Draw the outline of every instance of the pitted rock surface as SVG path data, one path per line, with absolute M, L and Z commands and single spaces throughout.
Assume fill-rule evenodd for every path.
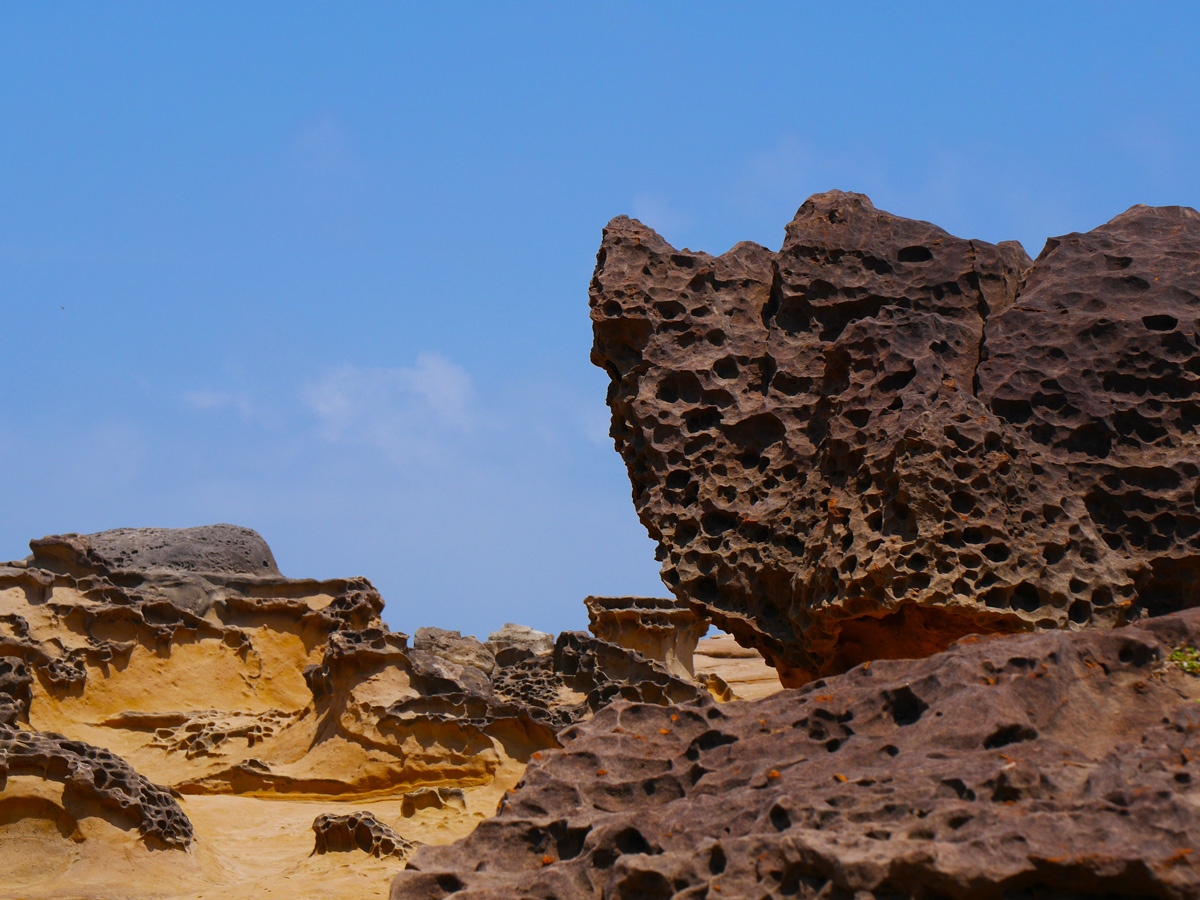
M 565 749 L 541 754 L 499 813 L 458 844 L 421 848 L 393 884 L 393 899 L 546 897 L 618 900 L 703 897 L 1009 900 L 1013 898 L 1192 898 L 1200 891 L 1200 816 L 1200 680 L 1171 659 L 1180 648 L 1200 646 L 1200 611 L 1191 610 L 1116 629 L 965 638 L 946 652 L 916 661 L 881 661 L 759 701 L 718 705 L 706 700 L 668 708 L 619 701 L 564 735 Z
M 420 629 L 414 642 L 382 623 L 383 600 L 366 578 L 311 580 L 259 573 L 143 567 L 97 555 L 89 537 L 59 536 L 32 542 L 33 557 L 0 565 L 0 748 L 9 776 L 0 779 L 0 868 L 28 870 L 11 888 L 29 900 L 66 896 L 127 897 L 130 878 L 153 881 L 157 896 L 258 896 L 264 884 L 297 896 L 359 897 L 371 879 L 380 890 L 409 846 L 358 815 L 366 796 L 379 827 L 403 821 L 404 841 L 443 842 L 468 833 L 516 782 L 533 754 L 558 746 L 558 731 L 589 716 L 614 696 L 663 702 L 698 696 L 701 686 L 674 678 L 661 664 L 585 635 L 571 637 L 559 654 L 544 634 L 515 626 L 503 631 L 498 648 L 440 629 Z M 334 859 L 318 853 L 302 866 L 293 865 L 312 850 L 313 801 L 330 817 L 317 831 L 327 850 L 348 840 L 370 853 Z M 182 826 L 191 821 L 195 847 L 183 853 L 150 852 L 157 834 L 168 849 L 184 847 Z
M 416 849 L 417 844 L 407 840 L 389 826 L 381 822 L 370 811 L 360 811 L 345 815 L 323 814 L 315 819 L 312 827 L 315 834 L 314 854 L 360 850 L 376 858 L 389 857 L 404 859 Z
M 1066 483 L 1083 499 L 1085 523 L 1099 531 L 1116 578 L 1089 578 L 1083 572 L 1060 592 L 1071 599 L 1071 619 L 1083 622 L 1095 609 L 1132 601 L 1134 612 L 1163 613 L 1200 603 L 1200 365 L 1200 214 L 1191 208 L 1137 206 L 1091 232 L 1051 239 L 1028 275 L 1017 302 L 989 321 L 978 377 L 979 397 L 1012 429 L 1023 433 L 1050 463 L 1054 481 Z M 1048 541 L 1041 554 L 1048 562 L 1072 547 Z
M 32 775 L 60 782 L 95 806 L 115 812 L 119 819 L 128 820 L 144 837 L 154 839 L 171 848 L 187 848 L 193 839 L 192 824 L 169 792 L 140 775 L 125 761 L 110 751 L 52 733 L 35 733 L 0 725 L 0 792 L 9 778 L 22 775 Z
M 745 242 L 719 257 L 673 248 L 646 226 L 622 216 L 606 227 L 589 296 L 594 327 L 593 361 L 609 371 L 612 435 L 630 473 L 636 509 L 659 549 L 664 578 L 678 597 L 760 651 L 792 685 L 872 659 L 929 655 L 964 634 L 1125 623 L 1147 609 L 1160 612 L 1189 606 L 1197 464 L 1191 417 L 1188 323 L 1184 310 L 1196 302 L 1196 220 L 1193 212 L 1132 211 L 1096 232 L 1049 249 L 1034 268 L 1019 245 L 959 239 L 934 226 L 880 212 L 864 196 L 834 191 L 809 198 L 793 219 L 779 253 Z M 1153 450 L 1114 474 L 1081 409 L 1117 422 L 1119 409 L 1078 398 L 1107 379 L 1128 397 L 1145 396 L 1144 415 L 1159 405 L 1168 410 L 1136 440 Z M 1124 305 L 1124 292 L 1138 292 L 1140 305 L 1126 319 L 1143 332 L 1131 346 L 1087 331 L 1105 303 Z M 1090 277 L 1089 267 L 1111 273 L 1106 252 L 1142 273 Z M 1080 374 L 1057 392 L 1049 382 L 1065 366 Z M 1129 553 L 1126 543 L 1169 544 L 1170 550 Z M 1058 362 L 1040 388 L 1041 354 Z M 1148 228 L 1136 223 L 1166 218 L 1172 224 Z
M 27 665 L 18 657 L 0 656 L 0 725 L 16 727 L 23 723 L 27 724 L 32 696 L 31 688 L 32 676 Z

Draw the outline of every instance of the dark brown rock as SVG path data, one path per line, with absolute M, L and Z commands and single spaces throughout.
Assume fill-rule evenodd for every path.
M 24 661 L 18 657 L 0 656 L 0 725 L 15 727 L 28 723 L 29 711 L 32 698 L 31 686 L 33 677 Z
M 1193 447 L 1188 307 L 1197 291 L 1195 213 L 1132 211 L 1087 239 L 1066 238 L 1071 254 L 1052 246 L 1020 285 L 1030 261 L 1018 244 L 957 239 L 934 226 L 878 212 L 863 195 L 832 192 L 811 197 L 799 210 L 778 253 L 744 242 L 720 257 L 674 249 L 640 222 L 618 217 L 606 227 L 590 295 L 595 335 L 592 359 L 611 375 L 612 434 L 629 470 L 637 512 L 658 545 L 664 577 L 677 597 L 764 654 L 790 685 L 874 659 L 929 655 L 964 634 L 1125 623 L 1147 608 L 1158 613 L 1192 604 L 1197 454 Z M 1088 391 L 1107 391 L 1106 378 L 1129 397 L 1144 396 L 1143 417 L 1158 403 L 1168 410 L 1137 439 L 1154 450 L 1113 470 L 1091 414 L 1114 425 L 1121 411 Z M 1122 291 L 1137 292 L 1140 304 L 1127 320 L 1140 331 L 1132 357 L 1085 330 L 1126 299 Z M 1129 554 L 1123 542 L 1169 543 L 1169 550 Z M 1137 274 L 1110 274 L 1113 259 L 1137 258 Z M 1066 367 L 1079 373 L 1052 392 L 1050 381 Z M 1044 357 L 1057 360 L 1044 388 L 1038 381 Z
M 1019 432 L 1032 443 L 1049 472 L 1041 480 L 1067 484 L 1069 494 L 1082 497 L 1082 507 L 1063 511 L 1103 539 L 1113 578 L 1095 578 L 1082 571 L 1051 600 L 1056 606 L 1069 601 L 1072 621 L 1086 621 L 1098 608 L 1132 604 L 1131 614 L 1160 614 L 1200 603 L 1200 397 L 1200 214 L 1189 208 L 1136 206 L 1096 230 L 1052 239 L 1027 275 L 1017 303 L 989 320 L 978 376 L 979 396 L 1010 430 Z M 1071 548 L 1047 540 L 1041 554 L 1047 561 Z
M 104 567 L 111 571 L 142 572 L 165 571 L 188 572 L 218 572 L 228 574 L 281 576 L 269 546 L 257 532 L 240 526 L 219 524 L 179 529 L 155 528 L 121 528 L 86 535 L 70 534 L 49 536 L 30 542 L 34 560 L 41 562 L 57 560 L 88 567 Z
M 670 708 L 619 701 L 564 734 L 565 749 L 542 754 L 496 815 L 456 845 L 420 848 L 393 884 L 394 899 L 556 897 L 560 900 L 705 897 L 1005 900 L 1009 898 L 1191 898 L 1200 894 L 1200 817 L 1200 679 L 1178 663 L 1178 649 L 1200 645 L 1200 609 L 1117 628 L 964 639 L 946 652 L 917 661 L 881 661 L 756 702 L 716 705 L 707 700 Z
M 417 844 L 404 838 L 389 826 L 381 822 L 368 810 L 345 815 L 323 814 L 315 819 L 312 827 L 316 837 L 313 855 L 331 852 L 348 852 L 356 849 L 378 858 L 387 857 L 406 858 L 416 849 Z

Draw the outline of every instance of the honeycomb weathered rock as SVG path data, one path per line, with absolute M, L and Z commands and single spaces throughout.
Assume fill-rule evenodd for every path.
M 360 811 L 345 815 L 323 814 L 315 819 L 312 826 L 315 836 L 314 854 L 322 854 L 330 852 L 347 852 L 357 849 L 376 857 L 394 857 L 403 860 L 416 849 L 417 844 L 404 838 L 389 826 L 381 822 L 370 811 Z
M 1053 243 L 1020 285 L 1030 261 L 1019 245 L 958 239 L 934 226 L 878 212 L 863 195 L 834 192 L 811 197 L 799 210 L 778 253 L 744 242 L 720 257 L 674 249 L 643 224 L 620 217 L 606 227 L 590 294 L 594 333 L 593 361 L 609 371 L 613 438 L 628 467 L 638 514 L 659 546 L 664 576 L 676 596 L 763 653 L 792 685 L 872 659 L 929 655 L 963 634 L 1126 622 L 1143 610 L 1164 611 L 1192 604 L 1197 457 L 1190 330 L 1200 284 L 1196 263 L 1200 221 L 1193 212 L 1132 211 L 1090 235 Z M 1114 471 L 1107 443 L 1094 435 L 1125 429 L 1140 448 Z M 1132 343 L 1109 339 L 1116 306 L 1125 309 L 1127 292 L 1138 304 L 1125 315 Z M 1128 411 L 1133 396 L 1146 397 L 1137 424 Z M 1171 545 L 1150 553 L 1127 549 L 1138 542 Z M 1086 400 L 1111 387 L 1125 400 Z M 1076 371 L 1056 389 L 1050 382 L 1066 367 Z M 1137 274 L 1111 272 L 1127 258 Z M 1166 411 L 1151 423 L 1145 416 L 1158 405 Z
M 1191 610 L 1117 629 L 966 638 L 943 653 L 921 660 L 881 661 L 755 702 L 716 705 L 708 699 L 669 708 L 618 701 L 565 735 L 564 749 L 541 754 L 497 814 L 455 845 L 422 847 L 393 882 L 392 900 L 496 900 L 513 897 L 556 897 L 560 900 L 679 898 L 918 900 L 925 898 L 1152 898 L 1186 900 L 1200 895 L 1200 816 L 1200 679 L 1170 660 L 1179 648 L 1200 645 L 1200 610 Z
M 164 847 L 185 848 L 191 844 L 193 836 L 192 824 L 170 793 L 139 774 L 125 761 L 109 750 L 69 739 L 59 734 L 30 732 L 0 725 L 0 792 L 9 777 L 30 775 L 61 783 L 84 800 L 76 806 L 81 811 L 92 807 L 129 823 L 146 839 L 159 841 Z

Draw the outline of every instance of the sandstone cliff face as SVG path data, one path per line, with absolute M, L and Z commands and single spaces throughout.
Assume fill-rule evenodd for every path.
M 558 746 L 556 731 L 586 718 L 614 697 L 663 702 L 695 699 L 704 688 L 672 676 L 662 664 L 585 634 L 550 636 L 510 626 L 493 645 L 439 629 L 420 629 L 413 644 L 381 623 L 382 599 L 367 579 L 301 580 L 282 577 L 264 540 L 248 529 L 212 525 L 194 530 L 128 529 L 96 535 L 59 535 L 33 541 L 29 560 L 0 565 L 0 871 L 0 897 L 238 897 L 272 891 L 299 896 L 356 897 L 383 890 L 394 869 L 421 843 L 445 843 L 470 832 L 517 781 L 531 755 Z
M 812 197 L 799 210 L 778 253 L 744 242 L 720 257 L 674 249 L 643 224 L 620 217 L 606 227 L 589 296 L 595 335 L 592 360 L 611 374 L 612 435 L 627 465 L 639 516 L 658 545 L 665 578 L 678 598 L 763 653 L 792 685 L 872 659 L 929 655 L 966 633 L 1122 624 L 1144 613 L 1185 608 L 1195 602 L 1198 460 L 1192 398 L 1200 360 L 1194 329 L 1199 301 L 1200 220 L 1192 210 L 1135 208 L 1092 234 L 1054 240 L 1034 265 L 1019 246 L 958 239 L 934 226 L 877 211 L 863 195 L 832 192 Z
M 1193 898 L 1200 892 L 1200 788 L 1200 678 L 1179 664 L 1179 648 L 1200 646 L 1200 611 L 1192 610 L 1118 629 L 964 639 L 943 653 L 921 660 L 881 661 L 753 703 L 696 702 L 672 708 L 618 702 L 563 734 L 564 747 L 534 762 L 498 814 L 456 845 L 419 848 L 392 886 L 392 900 L 476 900 L 533 897 L 657 900 L 726 897 L 849 900 L 1014 900 L 1018 898 Z

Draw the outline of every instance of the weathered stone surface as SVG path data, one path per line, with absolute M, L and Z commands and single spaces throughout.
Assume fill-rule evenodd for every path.
M 1071 620 L 1085 622 L 1097 609 L 1132 603 L 1130 614 L 1160 614 L 1200 603 L 1200 393 L 1200 214 L 1189 208 L 1136 206 L 1094 231 L 1052 239 L 1027 275 L 1017 303 L 989 320 L 978 376 L 978 396 L 1010 428 L 1030 440 L 1048 471 L 1040 480 L 1068 484 L 1068 494 L 1082 498 L 1082 509 L 1062 511 L 1102 537 L 1110 578 L 1098 578 L 1081 569 L 1066 585 L 1037 584 L 1040 594 L 1056 589 L 1070 603 Z M 1040 555 L 1048 562 L 1074 547 L 1046 540 Z
M 139 572 L 171 571 L 182 572 L 218 572 L 228 574 L 281 576 L 269 547 L 259 534 L 251 529 L 225 524 L 180 529 L 152 528 L 122 528 L 86 535 L 70 534 L 49 536 L 30 542 L 34 560 L 40 563 L 58 560 L 89 567 L 103 567 L 110 571 Z
M 555 641 L 554 635 L 521 625 L 507 622 L 501 629 L 490 634 L 486 645 L 502 665 L 532 656 L 549 654 L 553 652 Z
M 877 211 L 863 195 L 832 192 L 811 197 L 796 214 L 778 254 L 744 242 L 720 257 L 674 249 L 643 224 L 620 217 L 607 226 L 591 288 L 595 363 L 609 371 L 613 437 L 630 473 L 636 509 L 659 548 L 664 578 L 677 596 L 762 653 L 791 685 L 871 659 L 929 655 L 963 634 L 1124 623 L 1146 609 L 1163 612 L 1192 604 L 1196 472 L 1189 323 L 1196 292 L 1197 218 L 1183 211 L 1132 211 L 1089 236 L 1055 241 L 1020 285 L 1030 261 L 1018 244 L 961 240 L 933 226 Z M 1087 330 L 1116 314 L 1134 292 L 1140 304 L 1122 320 L 1139 333 L 1130 343 Z M 1105 428 L 1130 432 L 1139 448 L 1119 463 L 1106 463 Z M 1138 427 L 1127 411 L 1142 396 L 1141 423 L 1159 404 L 1166 412 Z M 1096 399 L 1110 381 L 1122 400 Z M 1167 549 L 1129 553 L 1129 541 Z M 1113 270 L 1127 258 L 1139 274 Z
M 688 607 L 669 599 L 644 597 L 589 597 L 584 600 L 589 615 L 589 630 L 599 638 L 637 652 L 648 658 L 661 663 L 676 676 L 686 679 L 693 677 L 693 654 L 697 644 L 708 628 L 708 620 Z
M 203 571 L 146 564 L 140 569 L 97 553 L 90 538 L 60 536 L 33 542 L 33 558 L 0 565 L 0 758 L 15 761 L 0 784 L 0 868 L 24 900 L 65 896 L 128 897 L 130 881 L 154 885 L 154 896 L 238 897 L 272 892 L 357 898 L 371 879 L 380 890 L 410 842 L 444 842 L 468 833 L 516 782 L 532 754 L 558 746 L 557 731 L 586 718 L 615 695 L 664 702 L 698 696 L 702 689 L 633 652 L 581 635 L 565 638 L 560 654 L 532 629 L 509 628 L 499 663 L 488 646 L 453 632 L 422 628 L 413 643 L 381 622 L 383 600 L 366 578 L 307 581 L 206 563 Z M 196 542 L 192 528 L 157 536 L 158 560 L 179 560 Z M 312 856 L 313 801 L 319 801 L 318 849 L 365 849 L 368 855 Z M 192 846 L 178 836 L 190 821 Z
M 766 664 L 761 654 L 752 648 L 742 647 L 731 635 L 717 634 L 703 639 L 699 642 L 693 658 L 697 680 L 704 681 L 711 676 L 718 678 L 730 691 L 730 699 L 749 700 L 758 699 L 779 692 L 782 688 L 777 671 Z
M 77 818 L 87 811 L 96 811 L 133 826 L 144 837 L 165 848 L 186 848 L 192 843 L 193 831 L 191 823 L 169 792 L 140 775 L 127 763 L 112 752 L 55 734 L 35 733 L 0 725 L 0 791 L 10 778 L 32 775 L 63 783 L 74 795 L 73 804 Z
M 413 643 L 414 649 L 427 651 L 455 663 L 476 668 L 486 675 L 491 675 L 496 666 L 496 660 L 492 651 L 474 637 L 461 635 L 458 631 L 453 631 L 437 628 L 423 627 L 414 632 Z
M 1200 679 L 1178 663 L 1180 648 L 1200 646 L 1200 610 L 1191 610 L 1117 629 L 966 638 L 944 653 L 913 661 L 880 661 L 753 703 L 714 704 L 706 700 L 668 708 L 619 701 L 564 735 L 565 749 L 541 754 L 497 815 L 456 845 L 420 848 L 393 884 L 392 900 L 556 897 L 560 900 L 723 897 L 888 900 L 928 898 L 1191 898 L 1200 894 L 1200 816 Z
M 18 657 L 0 657 L 0 725 L 17 727 L 22 723 L 28 723 L 29 709 L 32 698 L 31 690 L 32 676 L 24 662 Z
M 369 811 L 359 811 L 354 813 L 342 815 L 322 814 L 314 820 L 312 828 L 315 834 L 314 854 L 360 850 L 376 858 L 389 857 L 405 859 L 416 849 L 417 844 L 407 840 L 389 826 L 381 822 Z

